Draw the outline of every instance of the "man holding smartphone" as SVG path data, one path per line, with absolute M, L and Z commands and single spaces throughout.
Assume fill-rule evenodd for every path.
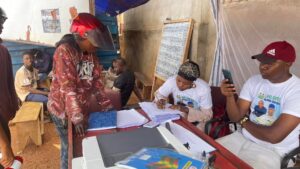
M 244 85 L 239 96 L 238 102 L 234 98 L 234 84 L 225 83 L 228 81 L 223 79 L 221 86 L 222 94 L 226 96 L 227 100 L 227 110 L 230 120 L 234 122 L 239 122 L 243 130 L 217 140 L 220 143 L 254 168 L 260 168 L 273 169 L 280 168 L 281 160 L 284 155 L 299 146 L 300 114 L 300 79 L 290 72 L 290 68 L 296 59 L 295 49 L 292 45 L 285 41 L 278 41 L 270 44 L 258 55 L 252 56 L 252 59 L 256 59 L 260 62 L 259 69 L 261 74 L 250 77 Z M 263 101 L 265 107 L 272 108 L 272 113 L 264 112 L 258 115 L 254 109 Z

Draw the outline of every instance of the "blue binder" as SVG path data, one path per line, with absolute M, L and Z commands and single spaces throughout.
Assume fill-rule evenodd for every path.
M 117 112 L 115 111 L 110 111 L 106 112 L 96 112 L 92 113 L 89 115 L 88 124 L 88 130 L 102 130 L 107 129 L 116 128 L 117 124 Z

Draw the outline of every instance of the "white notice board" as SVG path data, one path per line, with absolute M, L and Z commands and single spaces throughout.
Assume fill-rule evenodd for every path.
M 176 74 L 177 74 L 179 67 L 186 58 L 188 53 L 189 44 L 191 35 L 192 24 L 192 20 L 187 20 L 183 21 L 174 21 L 165 23 L 163 28 L 161 42 L 157 58 L 156 66 L 155 71 L 155 75 L 162 79 L 162 80 L 166 80 L 167 78 Z
M 153 99 L 153 94 L 158 87 L 162 83 L 157 83 L 157 80 L 164 81 L 168 78 L 176 74 L 177 74 L 179 68 L 183 61 L 187 59 L 192 31 L 194 23 L 192 19 L 187 19 L 185 20 L 178 20 L 170 21 L 165 23 L 162 32 L 161 43 L 160 45 L 156 63 L 153 82 L 151 95 L 151 99 Z

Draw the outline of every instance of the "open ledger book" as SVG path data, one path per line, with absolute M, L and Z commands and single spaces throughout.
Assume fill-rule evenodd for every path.
M 142 115 L 134 109 L 129 109 L 131 110 L 122 110 L 117 112 L 117 128 L 124 128 L 136 126 L 140 126 L 149 121 Z
M 140 106 L 143 110 L 149 117 L 151 120 L 157 123 L 162 123 L 166 121 L 175 120 L 180 119 L 180 115 L 183 113 L 178 110 L 174 110 L 170 108 L 171 104 L 166 105 L 166 107 L 165 109 L 161 109 L 157 108 L 156 104 L 153 102 L 143 102 L 139 103 Z
M 116 128 L 124 128 L 136 126 L 140 126 L 144 124 L 148 121 L 145 117 L 135 110 L 133 109 L 129 109 L 131 110 L 112 111 L 102 112 L 94 112 L 89 115 L 88 126 L 89 124 L 88 131 L 97 130 L 102 130 Z

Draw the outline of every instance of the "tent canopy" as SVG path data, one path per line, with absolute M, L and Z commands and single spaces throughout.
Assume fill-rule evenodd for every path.
M 100 11 L 108 14 L 111 16 L 115 16 L 131 8 L 133 8 L 141 5 L 144 4 L 150 0 L 96 0 L 95 3 L 95 7 L 96 11 Z

